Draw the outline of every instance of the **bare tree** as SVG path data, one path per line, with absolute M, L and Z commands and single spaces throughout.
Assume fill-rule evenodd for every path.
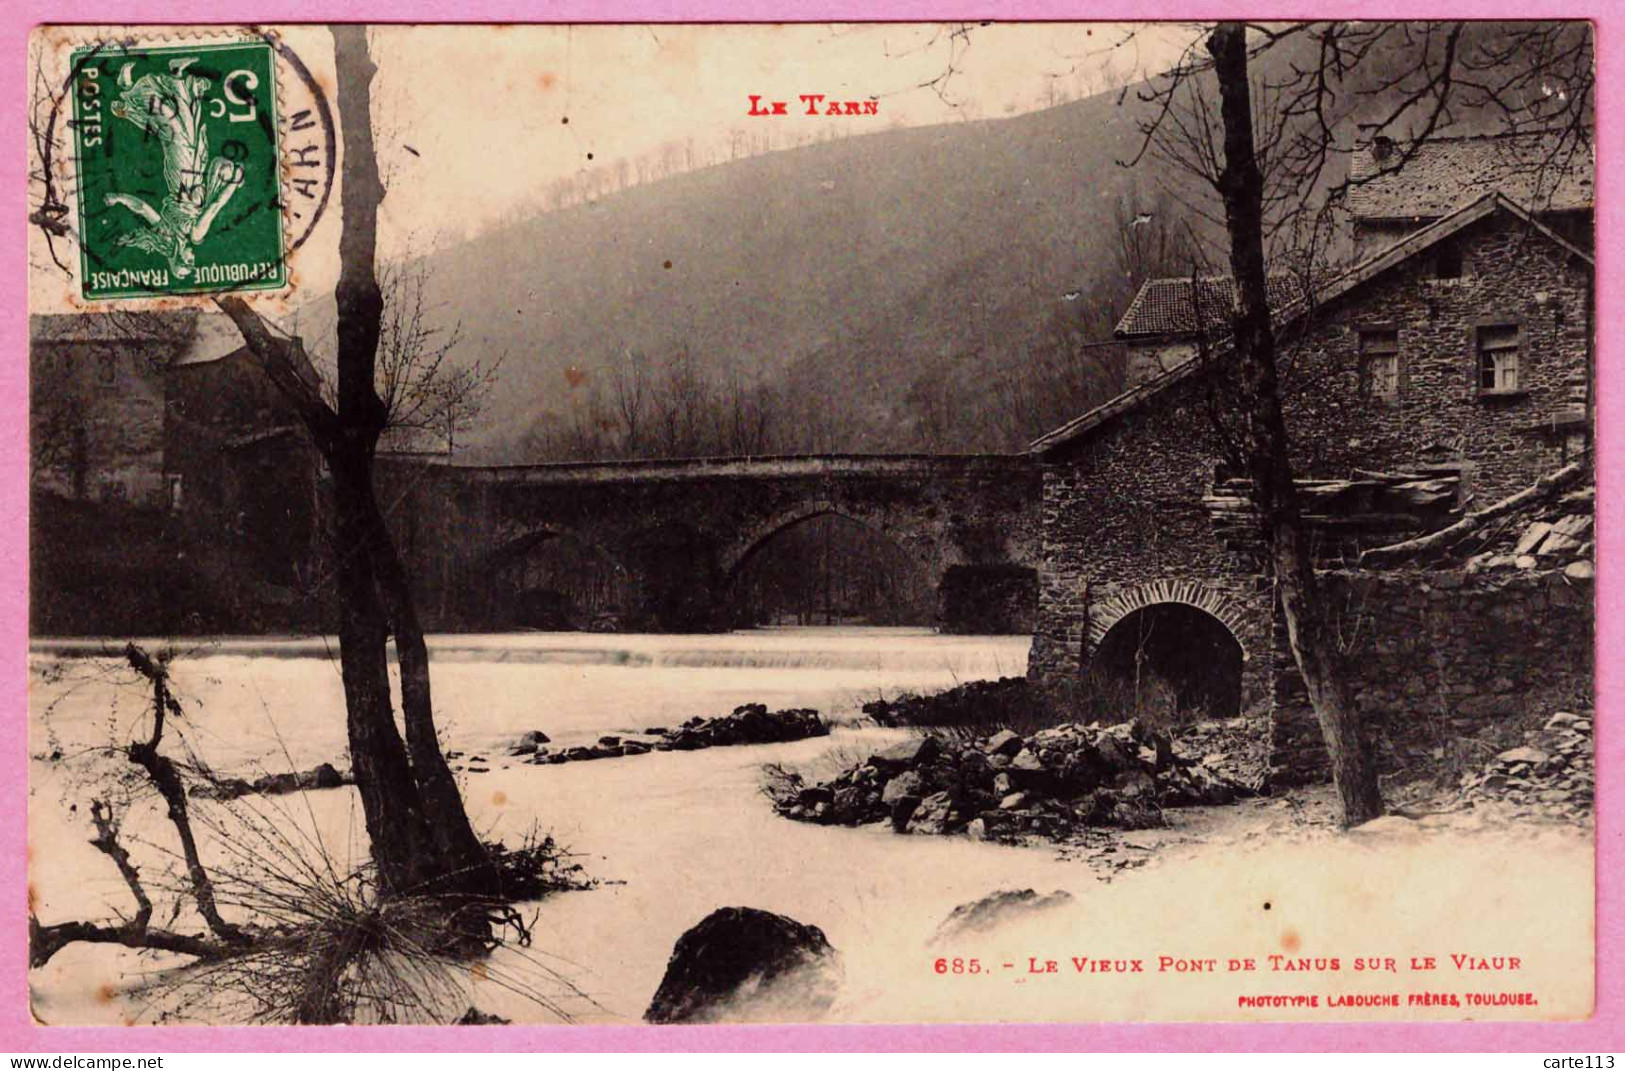
M 1428 140 L 1466 110 L 1497 115 L 1514 133 L 1536 127 L 1550 135 L 1525 166 L 1501 171 L 1498 183 L 1522 170 L 1536 198 L 1579 160 L 1589 144 L 1591 81 L 1589 30 L 1584 24 L 1511 24 L 1494 32 L 1462 24 L 1308 23 L 1281 28 L 1224 23 L 1205 33 L 1174 69 L 1137 94 L 1147 109 L 1142 150 L 1205 182 L 1218 205 L 1186 201 L 1188 211 L 1223 227 L 1236 297 L 1229 329 L 1232 365 L 1209 378 L 1228 400 L 1214 420 L 1249 476 L 1295 661 L 1304 679 L 1330 756 L 1346 825 L 1365 821 L 1383 812 L 1375 764 L 1341 671 L 1335 638 L 1322 611 L 1310 540 L 1296 490 L 1282 400 L 1284 389 L 1268 283 L 1272 268 L 1285 268 L 1298 279 L 1297 320 L 1312 315 L 1316 287 L 1327 271 L 1335 212 L 1352 186 L 1403 170 Z M 1334 166 L 1354 148 L 1349 135 L 1357 115 L 1374 116 L 1365 129 L 1383 135 L 1403 135 L 1404 143 L 1373 175 L 1351 175 Z M 1284 75 L 1255 81 L 1249 66 L 1259 55 L 1290 42 L 1305 49 L 1314 62 L 1286 62 Z
M 623 351 L 621 360 L 615 366 L 612 380 L 616 415 L 620 421 L 621 435 L 620 449 L 622 456 L 630 457 L 637 456 L 643 441 L 645 416 L 649 405 L 649 376 L 646 360 L 633 349 L 628 348 Z
M 385 437 L 393 434 L 403 443 L 442 443 L 447 453 L 454 452 L 458 438 L 477 426 L 496 383 L 503 360 L 459 362 L 456 356 L 463 342 L 460 320 L 447 326 L 438 323 L 427 297 L 426 263 L 403 258 L 379 269 L 379 281 L 384 300 L 377 354 L 376 389 L 387 411 Z M 317 354 L 311 359 L 323 382 L 323 397 L 331 407 L 337 403 L 337 362 L 331 355 Z
M 734 456 L 747 456 L 767 453 L 772 449 L 774 421 L 779 402 L 775 393 L 765 387 L 747 388 L 735 369 L 717 402 L 717 428 L 713 437 L 722 446 L 718 453 Z
M 234 321 L 260 367 L 298 411 L 332 474 L 335 521 L 333 532 L 340 619 L 340 654 L 350 748 L 373 854 L 383 887 L 398 893 L 444 892 L 483 896 L 497 893 L 495 871 L 472 828 L 436 737 L 426 646 L 411 594 L 410 581 L 375 496 L 373 470 L 377 442 L 392 416 L 378 389 L 380 352 L 385 339 L 385 300 L 376 268 L 377 213 L 385 191 L 379 175 L 371 122 L 371 82 L 375 71 L 364 26 L 334 25 L 343 156 L 335 398 L 331 406 L 298 366 L 292 341 L 279 336 L 243 298 L 223 295 L 216 303 Z M 399 661 L 405 741 L 395 726 L 386 647 L 393 633 Z
M 1383 806 L 1374 758 L 1340 667 L 1337 646 L 1322 611 L 1309 536 L 1296 491 L 1275 362 L 1275 337 L 1268 297 L 1264 239 L 1264 179 L 1254 151 L 1253 114 L 1244 26 L 1232 23 L 1218 26 L 1207 41 L 1220 87 L 1223 130 L 1223 165 L 1217 177 L 1231 243 L 1230 260 L 1238 299 L 1233 325 L 1238 381 L 1248 406 L 1242 417 L 1246 432 L 1244 447 L 1254 503 L 1270 537 L 1276 582 L 1292 652 L 1307 687 L 1330 758 L 1332 774 L 1340 796 L 1344 825 L 1357 824 L 1381 815 Z

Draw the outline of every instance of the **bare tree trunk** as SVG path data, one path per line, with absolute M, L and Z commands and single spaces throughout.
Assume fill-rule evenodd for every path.
M 369 480 L 363 505 L 371 532 L 368 548 L 376 567 L 375 579 L 394 634 L 401 681 L 401 703 L 411 770 L 429 819 L 429 831 L 437 851 L 452 868 L 447 883 L 472 893 L 489 892 L 496 888 L 497 874 L 469 821 L 456 783 L 439 745 L 434 717 L 427 647 L 406 571 L 393 542 Z
M 1240 303 L 1235 315 L 1234 340 L 1245 412 L 1246 440 L 1243 447 L 1250 471 L 1256 507 L 1271 542 L 1277 589 L 1293 654 L 1315 709 L 1342 805 L 1344 826 L 1363 823 L 1384 813 L 1372 752 L 1340 671 L 1335 643 L 1321 613 L 1316 575 L 1294 483 L 1274 355 L 1275 342 L 1267 296 L 1263 232 L 1263 181 L 1254 148 L 1245 26 L 1223 22 L 1208 39 L 1220 90 L 1224 140 L 1224 165 L 1218 184 L 1224 203 L 1231 248 L 1231 266 Z
M 341 674 L 345 693 L 349 747 L 373 857 L 383 885 L 396 893 L 421 891 L 449 870 L 431 854 L 431 824 L 393 717 L 387 659 L 388 623 L 378 597 L 372 557 L 365 551 L 370 527 L 356 498 L 370 492 L 371 467 L 351 452 L 339 450 L 329 459 L 334 481 L 336 552 Z
M 384 303 L 375 265 L 378 209 L 385 192 L 378 171 L 371 124 L 370 83 L 375 72 L 363 25 L 333 25 L 344 158 L 339 278 L 336 286 L 338 435 L 330 453 L 338 515 L 338 547 L 342 618 L 340 638 L 353 756 L 366 810 L 375 859 L 398 891 L 494 891 L 494 873 L 468 821 L 459 793 L 439 749 L 433 720 L 426 648 L 406 579 L 373 492 L 373 462 L 377 441 L 387 421 L 387 408 L 376 390 L 377 357 Z M 391 626 L 397 639 L 407 744 L 403 747 L 391 711 L 386 645 Z

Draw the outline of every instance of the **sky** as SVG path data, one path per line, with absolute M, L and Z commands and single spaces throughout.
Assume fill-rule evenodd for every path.
M 405 259 L 547 209 L 549 187 L 594 172 L 636 177 L 831 136 L 853 136 L 906 127 L 1004 118 L 1127 83 L 1170 67 L 1199 32 L 1189 24 L 1032 23 L 976 24 L 874 24 L 692 25 L 379 26 L 371 31 L 370 46 L 378 71 L 373 86 L 373 119 L 378 156 L 388 192 L 380 214 L 380 258 Z M 268 315 L 292 329 L 298 308 L 313 294 L 330 293 L 337 276 L 338 196 L 335 189 L 329 210 L 292 262 L 295 285 L 288 293 L 253 298 Z M 53 268 L 37 228 L 30 230 L 31 308 L 38 313 L 75 308 L 74 281 Z M 322 25 L 274 28 L 331 100 L 336 83 L 332 37 Z M 31 56 L 50 84 L 62 85 L 72 47 L 110 31 L 76 27 L 37 30 Z M 877 103 L 876 114 L 831 117 L 804 115 L 800 94 Z M 284 117 L 311 102 L 310 94 L 285 67 L 277 72 Z M 749 116 L 752 95 L 788 102 L 787 116 Z M 173 42 L 175 28 L 118 28 L 114 36 Z M 72 196 L 71 165 L 58 181 Z
M 900 127 L 1000 118 L 1044 107 L 1060 96 L 1080 96 L 1171 65 L 1196 32 L 1181 25 L 1151 26 L 1131 34 L 1123 24 L 982 24 L 956 37 L 951 27 L 929 24 L 792 25 L 769 26 L 385 27 L 374 30 L 373 47 L 380 73 L 374 86 L 380 157 L 390 177 L 392 227 L 414 231 L 413 242 L 471 235 L 509 216 L 534 211 L 547 185 L 589 169 L 659 156 L 663 146 L 693 144 L 699 156 L 726 157 L 730 145 L 767 132 L 785 146 L 831 129 L 843 136 Z M 803 93 L 855 100 L 878 99 L 878 115 L 809 118 L 796 98 Z M 787 117 L 749 117 L 749 95 L 790 104 Z

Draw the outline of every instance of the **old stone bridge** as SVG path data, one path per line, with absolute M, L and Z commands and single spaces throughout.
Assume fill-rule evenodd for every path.
M 580 565 L 569 572 L 600 577 L 619 628 L 696 631 L 741 624 L 736 585 L 746 564 L 775 534 L 811 518 L 836 514 L 886 536 L 937 590 L 937 624 L 951 631 L 1025 630 L 1031 627 L 1040 545 L 1040 475 L 1027 456 L 941 455 L 825 455 L 482 467 L 380 458 L 379 495 L 418 582 L 420 606 L 431 629 L 498 629 L 533 623 L 535 584 L 526 564 L 541 552 L 559 554 L 564 543 Z

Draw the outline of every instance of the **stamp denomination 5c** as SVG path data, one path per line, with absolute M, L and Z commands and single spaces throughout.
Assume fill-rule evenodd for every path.
M 154 47 L 89 47 L 73 52 L 71 81 L 75 154 L 79 179 L 81 298 L 96 300 L 283 288 L 288 282 L 282 204 L 275 62 L 271 42 L 261 39 Z

